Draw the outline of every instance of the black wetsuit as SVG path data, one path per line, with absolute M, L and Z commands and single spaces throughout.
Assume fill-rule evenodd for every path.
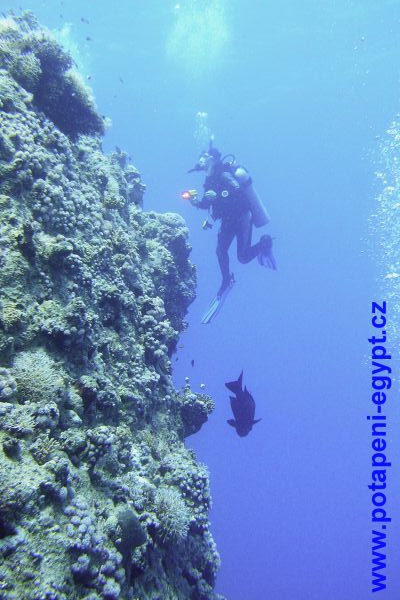
M 250 209 L 250 203 L 245 194 L 245 184 L 240 185 L 232 173 L 228 164 L 218 163 L 206 179 L 204 184 L 205 194 L 198 205 L 200 208 L 211 209 L 212 218 L 221 220 L 216 251 L 222 276 L 222 283 L 218 295 L 222 294 L 230 283 L 229 258 L 228 250 L 236 236 L 237 242 L 237 257 L 240 263 L 247 263 L 254 259 L 260 252 L 259 243 L 251 246 L 252 234 L 252 217 Z M 206 195 L 211 190 L 217 195 L 211 198 Z M 247 185 L 252 184 L 250 179 Z

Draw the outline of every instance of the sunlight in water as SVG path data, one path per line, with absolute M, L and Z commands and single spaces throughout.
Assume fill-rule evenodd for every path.
M 52 33 L 56 39 L 71 55 L 77 68 L 82 75 L 86 76 L 90 74 L 90 61 L 88 52 L 85 52 L 75 39 L 74 32 L 72 31 L 72 27 L 70 23 L 66 23 L 59 29 L 53 30 Z
M 227 0 L 184 0 L 174 5 L 175 22 L 166 42 L 166 53 L 169 60 L 192 77 L 202 77 L 217 69 L 221 66 L 230 39 L 230 35 L 227 23 Z
M 375 174 L 379 184 L 380 190 L 377 197 L 377 207 L 370 220 L 375 242 L 378 246 L 377 258 L 379 265 L 380 277 L 383 283 L 382 287 L 385 293 L 385 298 L 390 304 L 392 315 L 390 325 L 397 348 L 400 344 L 400 311 L 398 299 L 400 292 L 400 257 L 399 250 L 400 228 L 400 175 L 399 171 L 400 157 L 400 122 L 393 122 L 387 131 L 387 135 L 380 144 L 379 153 L 379 169 Z
M 196 145 L 196 149 L 200 152 L 202 150 L 207 148 L 212 134 L 210 127 L 208 123 L 208 113 L 200 111 L 196 113 L 195 122 L 195 126 L 194 137 Z

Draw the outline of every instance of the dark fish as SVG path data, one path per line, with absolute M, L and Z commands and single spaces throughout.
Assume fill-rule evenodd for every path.
M 242 385 L 243 371 L 242 371 L 237 381 L 225 383 L 226 387 L 236 395 L 234 397 L 230 396 L 231 406 L 233 414 L 235 418 L 227 420 L 227 423 L 236 429 L 236 431 L 240 437 L 244 437 L 251 431 L 254 424 L 258 423 L 261 419 L 254 420 L 255 412 L 255 403 L 253 398 L 247 388 L 242 389 Z
M 82 23 L 89 24 L 89 20 L 84 17 L 80 17 L 82 18 L 80 19 Z
M 90 41 L 93 39 L 89 36 L 86 36 L 85 40 L 86 38 L 86 41 Z
M 192 359 L 190 364 L 191 364 L 192 367 L 194 367 L 195 363 L 194 359 Z
M 119 77 L 119 81 L 122 83 L 124 83 L 124 81 L 122 77 Z

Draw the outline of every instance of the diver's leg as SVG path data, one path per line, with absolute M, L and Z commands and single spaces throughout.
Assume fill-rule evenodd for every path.
M 216 252 L 222 276 L 222 282 L 219 290 L 216 296 L 221 296 L 231 282 L 231 275 L 229 271 L 229 257 L 228 250 L 235 236 L 235 231 L 231 224 L 226 221 L 222 221 L 218 235 L 218 239 Z
M 237 234 L 237 256 L 240 263 L 244 264 L 249 262 L 259 255 L 260 250 L 260 246 L 259 242 L 252 246 L 251 244 L 252 236 L 252 220 L 250 210 L 241 216 L 238 222 L 236 236 Z

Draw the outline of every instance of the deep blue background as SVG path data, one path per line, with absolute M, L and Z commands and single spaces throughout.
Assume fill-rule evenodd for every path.
M 100 110 L 114 122 L 104 141 L 106 151 L 117 145 L 127 150 L 148 185 L 145 210 L 178 211 L 188 222 L 193 260 L 198 267 L 198 298 L 189 310 L 189 329 L 183 336 L 173 379 L 179 387 L 188 375 L 195 391 L 203 383 L 218 405 L 209 423 L 188 442 L 210 469 L 213 499 L 212 529 L 223 560 L 216 589 L 232 600 L 362 600 L 370 597 L 369 461 L 370 457 L 368 425 L 370 372 L 368 367 L 370 302 L 381 298 L 372 257 L 364 251 L 369 247 L 368 216 L 373 213 L 378 140 L 399 110 L 400 2 L 387 0 L 294 0 L 277 2 L 228 0 L 86 2 L 30 0 L 22 6 L 33 9 L 46 26 L 57 29 L 71 23 L 69 38 L 77 44 L 84 71 L 94 90 Z M 202 176 L 185 174 L 197 158 L 196 111 L 207 111 L 209 125 L 222 152 L 233 152 L 248 169 L 273 218 L 266 230 L 274 235 L 278 270 L 275 274 L 254 264 L 233 266 L 237 282 L 219 318 L 210 326 L 199 325 L 201 316 L 219 285 L 219 276 L 215 255 L 216 228 L 204 233 L 200 226 L 203 215 L 179 199 L 181 189 L 202 186 Z M 238 377 L 240 370 L 257 403 L 257 416 L 263 419 L 246 439 L 240 439 L 225 423 L 231 415 L 224 382 Z M 394 522 L 389 531 L 389 589 L 381 597 L 399 599 L 399 485 L 399 470 L 395 463 L 388 495 Z M 399 458 L 394 449 L 400 412 L 392 409 L 392 461 Z M 2 0 L 5 9 L 22 5 Z M 176 26 L 185 34 L 179 39 Z

